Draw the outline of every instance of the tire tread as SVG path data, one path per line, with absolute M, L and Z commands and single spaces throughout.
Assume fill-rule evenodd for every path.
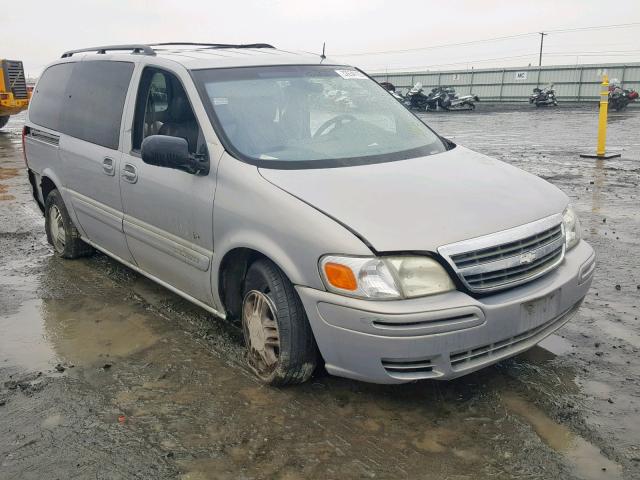
M 245 289 L 245 295 L 257 276 L 262 277 L 272 291 L 270 296 L 274 303 L 277 311 L 279 332 L 281 340 L 280 358 L 281 362 L 272 378 L 267 383 L 274 386 L 283 386 L 302 383 L 309 379 L 313 373 L 317 364 L 318 356 L 317 347 L 302 303 L 294 287 L 282 270 L 265 257 L 257 260 L 250 266 L 246 276 Z M 281 348 L 284 342 L 289 348 Z
M 45 202 L 45 228 L 48 242 L 53 246 L 49 225 L 49 209 L 53 203 L 57 206 L 62 216 L 65 229 L 66 240 L 65 244 L 65 248 L 63 252 L 58 252 L 54 249 L 56 255 L 66 259 L 73 259 L 83 257 L 89 255 L 94 251 L 92 247 L 83 241 L 79 232 L 75 226 L 69 215 L 61 195 L 57 189 L 53 189 L 48 195 Z

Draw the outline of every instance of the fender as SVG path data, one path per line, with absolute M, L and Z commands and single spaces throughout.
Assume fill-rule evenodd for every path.
M 214 253 L 211 270 L 213 293 L 217 298 L 219 291 L 219 270 L 223 260 L 227 254 L 233 250 L 240 248 L 250 249 L 260 253 L 275 263 L 285 274 L 294 285 L 300 285 L 318 288 L 323 285 L 318 271 L 314 282 L 309 282 L 300 267 L 282 247 L 270 237 L 254 230 L 243 230 L 234 233 L 232 236 L 223 240 Z M 216 303 L 221 299 L 216 298 Z

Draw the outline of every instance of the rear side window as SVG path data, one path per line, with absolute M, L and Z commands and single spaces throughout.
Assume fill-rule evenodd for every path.
M 120 129 L 125 99 L 135 64 L 128 62 L 98 61 L 85 61 L 76 63 L 66 90 L 66 100 L 62 114 L 61 129 L 64 133 L 80 139 L 112 149 L 118 149 Z
M 38 125 L 58 131 L 61 131 L 60 124 L 61 115 L 65 98 L 65 91 L 75 63 L 64 63 L 51 66 L 44 71 L 38 83 L 32 99 L 30 103 L 29 114 L 29 120 Z

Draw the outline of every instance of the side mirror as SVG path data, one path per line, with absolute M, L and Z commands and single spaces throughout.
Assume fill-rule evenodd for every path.
M 440 136 L 440 138 L 443 142 L 444 143 L 447 150 L 451 150 L 457 146 L 454 142 L 444 137 Z
M 161 135 L 151 135 L 143 140 L 141 147 L 141 156 L 143 161 L 148 164 L 156 166 L 181 170 L 195 174 L 207 174 L 209 170 L 209 165 L 205 155 L 191 155 L 188 146 L 188 142 L 184 138 Z

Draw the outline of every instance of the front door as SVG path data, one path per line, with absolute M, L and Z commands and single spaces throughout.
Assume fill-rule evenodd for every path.
M 186 138 L 191 154 L 206 153 L 206 144 L 182 82 L 176 74 L 162 69 L 146 67 L 141 75 L 133 122 L 131 152 L 124 154 L 121 170 L 121 193 L 124 211 L 124 229 L 129 247 L 138 266 L 146 272 L 175 288 L 209 305 L 213 304 L 210 270 L 213 251 L 213 202 L 215 190 L 215 175 L 213 171 L 207 175 L 198 175 L 179 170 L 145 164 L 140 157 L 141 142 L 146 136 L 157 134 Z

